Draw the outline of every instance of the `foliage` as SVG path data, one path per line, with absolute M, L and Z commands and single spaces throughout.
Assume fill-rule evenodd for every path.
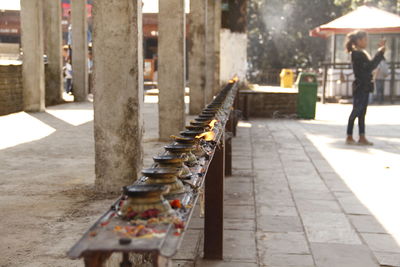
M 396 0 L 336 0 L 334 1 L 335 5 L 343 7 L 345 11 L 349 11 L 353 10 L 362 5 L 368 5 L 377 7 L 393 13 L 399 13 L 400 11 L 400 1 Z

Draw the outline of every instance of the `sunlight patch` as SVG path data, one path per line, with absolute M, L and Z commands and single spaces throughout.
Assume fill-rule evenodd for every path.
M 243 121 L 239 122 L 238 123 L 238 127 L 249 128 L 253 127 L 252 126 L 252 124 L 247 122 L 241 122 Z
M 59 119 L 65 122 L 74 126 L 78 126 L 84 124 L 88 122 L 93 121 L 93 111 L 92 109 L 88 110 L 82 109 L 47 109 L 46 112 Z
M 0 149 L 4 149 L 26 143 L 41 139 L 48 136 L 56 131 L 55 129 L 46 124 L 32 116 L 24 112 L 17 113 L 0 117 L 0 123 L 1 127 L 0 136 Z

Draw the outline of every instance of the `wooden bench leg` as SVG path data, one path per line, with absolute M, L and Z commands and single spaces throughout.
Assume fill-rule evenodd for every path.
M 225 149 L 224 142 L 225 136 L 222 136 L 220 143 L 217 147 L 213 158 L 210 164 L 205 182 L 205 214 L 204 237 L 204 259 L 223 259 L 223 209 L 224 191 L 225 157 L 224 153 Z
M 225 175 L 227 176 L 231 176 L 232 174 L 232 136 L 234 125 L 234 118 L 233 113 L 231 113 L 228 121 L 227 122 L 225 129 L 225 155 Z
M 102 267 L 106 261 L 111 255 L 113 253 L 105 252 L 94 252 L 92 253 L 88 253 L 85 255 L 84 256 L 84 261 L 85 267 Z

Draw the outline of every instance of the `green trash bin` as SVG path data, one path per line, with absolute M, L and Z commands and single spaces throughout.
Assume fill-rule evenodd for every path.
M 317 98 L 317 94 L 318 84 L 316 75 L 311 73 L 299 73 L 296 83 L 296 87 L 298 88 L 297 111 L 298 118 L 309 119 L 315 119 L 316 106 Z

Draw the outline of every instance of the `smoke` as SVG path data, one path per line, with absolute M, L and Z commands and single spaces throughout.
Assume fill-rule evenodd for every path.
M 262 18 L 265 28 L 268 32 L 270 36 L 277 37 L 287 34 L 288 20 L 292 15 L 294 11 L 294 5 L 291 3 L 282 3 L 282 1 L 272 0 L 265 0 L 259 14 Z

